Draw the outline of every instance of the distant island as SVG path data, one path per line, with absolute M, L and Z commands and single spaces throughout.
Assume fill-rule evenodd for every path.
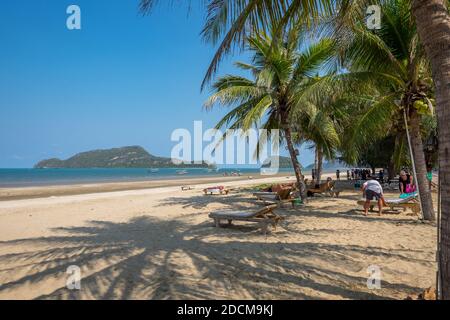
M 277 156 L 279 163 L 279 168 L 293 168 L 293 167 L 291 159 L 292 158 L 280 156 L 278 158 Z M 275 156 L 269 158 L 264 161 L 261 167 L 264 168 L 270 168 L 273 160 L 274 160 Z
M 174 164 L 170 158 L 160 157 L 152 155 L 143 148 L 139 146 L 130 146 L 103 150 L 96 150 L 80 153 L 73 156 L 66 160 L 55 158 L 43 160 L 36 164 L 33 168 L 120 168 L 165 168 L 169 167 L 190 168 L 213 168 L 215 167 L 204 162 L 201 164 Z

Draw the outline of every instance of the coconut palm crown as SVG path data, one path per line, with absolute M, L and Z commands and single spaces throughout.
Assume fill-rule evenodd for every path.
M 315 76 L 320 70 L 324 70 L 332 65 L 334 43 L 329 39 L 325 38 L 313 43 L 307 44 L 305 33 L 301 32 L 301 28 L 292 28 L 285 32 L 284 36 L 279 41 L 273 42 L 271 37 L 263 33 L 257 33 L 247 39 L 248 49 L 253 55 L 251 64 L 239 62 L 235 64 L 240 69 L 252 72 L 252 79 L 241 76 L 231 75 L 221 77 L 212 85 L 213 93 L 205 103 L 206 108 L 212 108 L 215 104 L 232 107 L 231 111 L 220 120 L 216 127 L 221 129 L 224 125 L 232 129 L 241 129 L 246 130 L 256 126 L 265 129 L 279 129 L 286 144 L 295 170 L 297 181 L 302 192 L 304 189 L 303 178 L 300 165 L 297 158 L 298 153 L 294 146 L 293 137 L 292 115 L 302 109 L 306 112 L 311 109 L 303 98 L 302 92 L 321 79 Z

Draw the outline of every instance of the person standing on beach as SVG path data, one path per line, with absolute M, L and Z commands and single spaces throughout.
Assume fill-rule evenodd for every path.
M 366 200 L 364 206 L 364 215 L 367 216 L 371 201 L 375 198 L 378 202 L 379 214 L 377 215 L 381 216 L 382 214 L 382 209 L 385 204 L 386 204 L 384 199 L 383 190 L 381 184 L 376 180 L 371 179 L 364 183 L 362 187 L 362 190 L 365 195 Z
M 361 172 L 361 179 L 363 180 L 367 180 L 367 173 L 366 169 L 362 169 Z
M 433 177 L 433 169 L 431 165 L 428 165 L 427 168 L 427 178 L 429 185 L 429 190 L 433 190 L 432 189 L 433 181 L 432 183 Z
M 340 169 L 336 170 L 336 176 L 337 180 L 340 180 L 340 170 L 338 170 Z
M 379 181 L 383 182 L 384 180 L 384 170 L 382 169 L 380 169 L 379 174 Z

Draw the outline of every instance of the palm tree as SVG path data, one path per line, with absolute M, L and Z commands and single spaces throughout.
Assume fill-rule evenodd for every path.
M 439 126 L 439 171 L 441 202 L 440 239 L 439 256 L 440 284 L 441 298 L 450 300 L 450 250 L 450 145 L 450 126 L 448 125 L 450 121 L 450 92 L 449 88 L 450 80 L 450 26 L 449 1 L 443 0 L 413 0 L 413 4 L 412 8 L 416 21 L 419 34 L 428 56 L 431 62 L 431 66 L 436 90 L 436 110 Z
M 448 151 L 450 147 L 450 129 L 448 125 L 450 117 L 450 92 L 449 88 L 450 80 L 450 0 L 410 0 L 410 13 L 414 17 L 419 37 L 430 63 L 433 81 L 434 93 L 436 100 L 436 113 L 439 130 L 439 172 L 441 200 L 439 205 L 441 210 L 439 229 L 440 238 L 439 249 L 440 291 L 440 297 L 444 299 L 450 299 L 450 266 L 450 199 L 450 155 Z M 413 113 L 410 118 L 413 131 L 412 138 L 414 144 L 420 142 L 416 128 L 420 119 Z M 340 10 L 354 13 L 358 11 L 362 13 L 360 1 L 353 1 L 354 10 Z M 418 174 L 420 179 L 423 175 L 422 172 Z M 423 162 L 419 159 L 418 167 Z M 348 7 L 352 6 L 349 1 Z M 386 1 L 378 1 L 382 3 Z
M 290 22 L 299 22 L 310 25 L 314 21 L 318 21 L 321 15 L 331 15 L 337 6 L 330 0 L 276 0 L 204 0 L 203 2 L 206 7 L 207 13 L 206 22 L 202 31 L 202 35 L 205 40 L 215 45 L 220 42 L 217 50 L 210 64 L 202 84 L 203 89 L 212 78 L 216 72 L 219 64 L 223 58 L 237 47 L 244 49 L 246 44 L 246 40 L 250 34 L 261 31 L 268 33 L 271 26 L 279 26 L 274 35 L 277 37 L 283 32 L 283 28 Z M 150 12 L 160 0 L 140 0 L 140 10 L 143 14 Z M 190 0 L 184 0 L 183 3 L 190 3 Z M 179 4 L 180 1 L 171 0 Z
M 317 100 L 313 104 L 312 100 L 302 99 L 301 108 L 296 108 L 293 113 L 292 122 L 294 129 L 297 133 L 295 141 L 298 144 L 308 142 L 314 144 L 315 154 L 315 163 L 314 167 L 316 172 L 315 179 L 316 184 L 320 184 L 323 167 L 323 159 L 334 160 L 341 145 L 341 141 L 340 136 L 343 131 L 341 124 L 343 119 L 347 116 L 342 105 L 343 99 L 339 99 L 331 94 L 324 94 Z M 316 82 L 321 79 L 316 77 Z
M 301 92 L 318 81 L 314 74 L 333 57 L 333 42 L 328 39 L 323 39 L 306 47 L 306 49 L 299 51 L 304 34 L 297 28 L 293 28 L 286 32 L 282 40 L 275 43 L 264 33 L 255 34 L 247 40 L 249 51 L 253 53 L 252 64 L 240 63 L 235 64 L 242 69 L 252 71 L 254 79 L 231 75 L 219 78 L 213 85 L 214 92 L 205 104 L 205 108 L 210 108 L 217 104 L 234 107 L 217 125 L 217 129 L 227 124 L 231 129 L 241 129 L 246 130 L 257 124 L 266 129 L 280 129 L 288 149 L 302 197 L 305 200 L 305 188 L 301 168 L 297 158 L 298 155 L 294 145 L 295 134 L 293 130 L 292 119 L 294 112 L 304 107 Z
M 421 113 L 426 112 L 432 104 L 433 88 L 428 62 L 416 32 L 414 20 L 411 14 L 410 4 L 408 0 L 389 0 L 384 2 L 382 9 L 383 18 L 380 30 L 372 31 L 367 29 L 365 25 L 356 23 L 351 28 L 351 41 L 345 46 L 343 59 L 348 63 L 349 73 L 339 76 L 345 80 L 373 85 L 366 85 L 366 89 L 372 87 L 373 93 L 365 98 L 369 106 L 351 127 L 349 140 L 351 146 L 364 145 L 379 137 L 379 133 L 386 133 L 398 124 L 394 119 L 403 119 L 403 113 L 407 116 L 407 121 L 411 134 L 412 158 L 415 168 L 424 217 L 427 221 L 435 219 L 432 200 L 426 177 L 427 172 L 420 127 Z M 342 90 L 347 90 L 346 85 Z

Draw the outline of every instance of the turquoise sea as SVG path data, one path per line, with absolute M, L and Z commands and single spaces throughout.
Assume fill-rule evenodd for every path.
M 149 169 L 143 168 L 109 168 L 105 169 L 97 168 L 92 169 L 0 169 L 0 187 L 21 187 L 47 185 L 59 185 L 102 182 L 139 181 L 172 179 L 189 178 L 211 176 L 222 176 L 225 172 L 229 174 L 238 172 L 242 175 L 255 175 L 260 173 L 260 170 L 256 168 L 252 169 L 228 169 L 210 170 L 203 168 L 191 168 L 187 169 L 173 168 Z M 280 169 L 280 172 L 292 173 L 292 169 Z M 185 174 L 179 174 L 180 171 L 185 171 Z

